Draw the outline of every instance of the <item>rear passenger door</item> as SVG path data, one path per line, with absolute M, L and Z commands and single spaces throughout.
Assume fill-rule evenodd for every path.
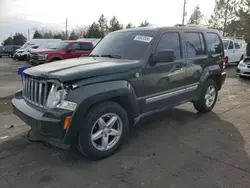
M 203 32 L 193 31 L 187 31 L 189 32 L 184 32 L 185 48 L 185 53 L 187 60 L 186 69 L 186 76 L 185 83 L 187 91 L 187 98 L 193 98 L 196 94 L 196 89 L 197 89 L 200 82 L 201 74 L 202 76 L 203 71 L 209 64 L 208 56 L 205 43 L 205 37 Z

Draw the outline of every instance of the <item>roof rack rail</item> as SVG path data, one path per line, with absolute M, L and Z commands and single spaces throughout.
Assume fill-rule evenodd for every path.
M 187 25 L 183 24 L 177 24 L 173 27 L 191 27 L 204 28 L 212 28 L 206 25 L 204 25 L 198 24 L 200 25 L 194 24 L 185 24 Z
M 200 24 L 199 25 L 195 24 L 188 24 L 185 26 L 190 27 L 197 27 L 208 28 L 208 26 Z
M 186 25 L 182 24 L 178 24 L 174 25 L 174 27 L 186 27 Z
M 232 39 L 245 40 L 244 37 L 222 37 L 225 39 Z

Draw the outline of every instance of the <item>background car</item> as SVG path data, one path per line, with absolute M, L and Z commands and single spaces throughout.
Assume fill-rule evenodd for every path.
M 244 57 L 246 49 L 246 42 L 244 40 L 234 39 L 227 38 L 223 39 L 224 50 L 225 52 L 226 63 L 234 63 L 238 64 Z
M 0 58 L 3 56 L 13 57 L 15 51 L 19 48 L 21 47 L 18 45 L 8 45 L 6 46 L 2 46 L 0 50 Z
M 15 51 L 15 53 L 13 57 L 16 60 L 28 60 L 30 54 L 29 50 L 32 49 L 36 49 L 40 46 L 44 44 L 51 43 L 57 43 L 63 41 L 60 39 L 31 39 L 31 40 L 26 42 L 25 44 Z
M 62 42 L 55 44 L 51 45 L 48 49 L 38 50 L 32 52 L 30 58 L 30 64 L 33 65 L 37 65 L 49 62 L 67 59 L 80 57 L 81 56 L 86 56 L 91 52 L 95 45 L 91 42 L 77 41 L 62 41 Z

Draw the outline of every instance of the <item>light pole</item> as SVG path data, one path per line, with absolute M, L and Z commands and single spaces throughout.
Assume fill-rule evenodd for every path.
M 186 13 L 186 2 L 187 4 L 186 0 L 184 0 L 183 8 L 183 12 L 182 23 L 184 25 Z

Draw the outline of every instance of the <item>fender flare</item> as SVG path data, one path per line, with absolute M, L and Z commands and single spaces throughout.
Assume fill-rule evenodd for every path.
M 64 143 L 70 143 L 74 142 L 77 137 L 78 132 L 81 126 L 84 126 L 83 118 L 85 117 L 88 111 L 93 105 L 106 100 L 111 100 L 116 98 L 121 98 L 121 100 L 125 100 L 124 104 L 128 105 L 129 109 L 128 113 L 131 119 L 139 116 L 140 112 L 139 111 L 139 106 L 136 99 L 136 95 L 133 87 L 128 81 L 124 80 L 120 80 L 118 81 L 112 81 L 99 83 L 88 85 L 83 86 L 70 93 L 69 94 L 66 99 L 67 100 L 74 102 L 78 104 L 76 109 L 72 116 L 72 121 L 71 119 L 70 125 L 63 140 Z
M 211 78 L 215 80 L 218 86 L 219 91 L 221 88 L 221 70 L 219 65 L 211 65 L 213 66 L 209 66 L 205 68 L 201 76 L 200 81 L 200 85 L 199 89 L 202 86 L 207 79 Z

